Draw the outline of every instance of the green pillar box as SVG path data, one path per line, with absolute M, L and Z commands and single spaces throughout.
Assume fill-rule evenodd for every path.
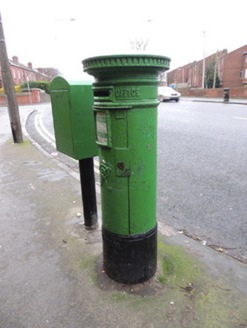
M 122 283 L 131 284 L 143 282 L 149 279 L 155 274 L 157 265 L 157 234 L 156 211 L 156 183 L 157 149 L 157 108 L 158 104 L 157 89 L 159 80 L 158 73 L 169 69 L 170 59 L 162 56 L 140 55 L 117 55 L 88 58 L 83 61 L 84 71 L 94 76 L 96 80 L 93 86 L 97 142 L 99 146 L 99 150 L 101 185 L 103 253 L 105 271 L 111 278 Z

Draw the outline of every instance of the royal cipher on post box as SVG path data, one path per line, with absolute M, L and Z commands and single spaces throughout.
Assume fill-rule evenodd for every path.
M 96 156 L 98 156 L 98 146 L 96 143 L 96 137 L 93 108 L 92 110 L 93 102 L 92 82 L 88 81 L 67 81 L 61 77 L 55 77 L 51 83 L 50 91 L 51 98 L 56 144 L 57 150 L 75 159 L 79 160 Z

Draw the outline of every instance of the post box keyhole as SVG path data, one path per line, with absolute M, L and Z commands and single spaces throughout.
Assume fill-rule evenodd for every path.
M 122 162 L 118 162 L 117 166 L 122 172 L 124 168 L 124 163 Z

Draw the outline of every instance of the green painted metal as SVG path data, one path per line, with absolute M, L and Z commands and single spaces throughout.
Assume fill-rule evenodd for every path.
M 61 77 L 55 77 L 51 83 L 51 97 L 53 117 L 54 126 L 57 150 L 65 154 L 78 160 L 89 158 L 98 155 L 98 147 L 96 143 L 96 137 L 94 115 L 92 107 L 93 105 L 93 100 L 92 81 L 67 81 Z
M 119 55 L 88 58 L 83 61 L 84 70 L 95 77 L 97 81 L 93 84 L 94 100 L 94 108 L 96 119 L 96 132 L 99 149 L 101 184 L 102 214 L 103 226 L 109 231 L 121 235 L 132 235 L 144 233 L 151 230 L 156 224 L 156 177 L 157 155 L 157 107 L 159 103 L 157 97 L 158 73 L 169 69 L 170 59 L 162 56 L 140 55 Z

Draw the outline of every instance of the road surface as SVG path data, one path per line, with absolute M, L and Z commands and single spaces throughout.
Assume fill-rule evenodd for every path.
M 247 154 L 247 106 L 232 104 L 184 101 L 178 103 L 172 102 L 160 103 L 158 111 L 158 164 L 157 187 L 157 218 L 175 229 L 188 235 L 197 240 L 218 250 L 222 249 L 242 262 L 246 262 L 247 254 Z M 55 148 L 53 125 L 50 104 L 38 105 L 27 121 L 27 129 L 33 139 L 54 156 L 78 172 L 78 162 L 58 153 Z M 96 158 L 95 165 L 96 181 L 99 182 L 98 160 Z

